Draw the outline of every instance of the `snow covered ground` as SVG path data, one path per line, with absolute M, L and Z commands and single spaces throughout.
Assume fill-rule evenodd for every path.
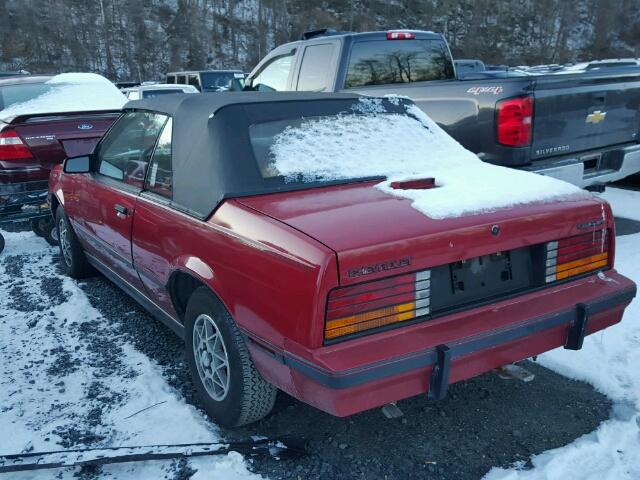
M 615 402 L 612 418 L 602 424 L 598 430 L 579 439 L 567 446 L 538 455 L 532 461 L 534 468 L 529 470 L 514 469 L 506 470 L 495 468 L 488 473 L 484 480 L 530 480 L 534 479 L 565 480 L 640 480 L 640 299 L 636 298 L 627 310 L 620 324 L 586 338 L 583 349 L 577 352 L 558 349 L 543 355 L 539 358 L 541 364 L 568 377 L 588 382 Z M 619 272 L 640 284 L 640 233 L 618 237 L 616 245 L 616 267 Z M 640 220 L 640 192 L 609 188 L 603 196 L 612 204 L 615 216 Z
M 45 451 L 92 446 L 127 446 L 220 441 L 219 431 L 193 407 L 185 403 L 178 393 L 166 383 L 158 366 L 132 347 L 123 336 L 92 307 L 83 291 L 71 280 L 57 273 L 55 255 L 58 251 L 30 232 L 6 234 L 7 245 L 0 262 L 0 452 L 6 454 L 30 451 Z M 238 479 L 261 478 L 250 473 L 241 455 L 233 453 L 220 457 L 204 457 L 186 462 L 162 461 L 104 466 L 98 477 L 125 480 L 189 478 L 181 475 L 188 469 L 198 470 L 192 479 Z M 3 480 L 72 479 L 79 469 L 64 469 L 0 475 Z M 144 411 L 140 411 L 160 402 L 164 402 Z
M 7 233 L 7 246 L 0 259 L 0 453 L 52 450 L 88 446 L 119 446 L 220 441 L 220 432 L 198 410 L 187 404 L 176 390 L 168 385 L 159 366 L 134 348 L 120 331 L 91 306 L 86 295 L 76 283 L 57 273 L 55 257 L 58 251 L 30 233 Z M 539 357 L 542 364 L 566 376 L 588 382 L 616 402 L 612 417 L 593 432 L 564 447 L 533 457 L 534 469 L 524 470 L 519 464 L 510 469 L 492 469 L 484 480 L 581 479 L 637 480 L 640 476 L 640 368 L 640 301 L 636 300 L 628 310 L 622 323 L 587 338 L 580 352 L 557 350 Z M 186 479 L 192 470 L 197 470 L 192 479 L 260 479 L 247 470 L 245 459 L 237 453 L 224 456 L 194 459 L 188 462 L 162 461 L 106 466 L 96 474 L 81 475 L 81 478 L 148 479 Z M 640 283 L 640 233 L 617 238 L 617 269 Z M 617 216 L 640 220 L 640 193 L 610 188 L 604 196 L 611 202 Z M 73 479 L 78 475 L 78 469 L 0 475 L 1 480 Z

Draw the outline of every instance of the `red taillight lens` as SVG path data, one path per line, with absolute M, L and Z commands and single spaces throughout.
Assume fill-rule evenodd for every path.
M 386 37 L 387 35 L 387 40 L 398 40 L 411 39 L 415 39 L 415 34 L 410 32 L 392 31 L 388 31 Z
M 392 324 L 410 320 L 430 313 L 430 271 L 426 270 L 415 273 L 393 277 L 358 285 L 333 290 L 329 296 L 327 307 L 325 330 L 325 339 L 329 340 Z
M 15 130 L 10 129 L 0 132 L 0 161 L 8 161 L 17 160 L 32 159 L 33 157 L 32 153 L 15 131 Z
M 567 238 L 557 241 L 547 243 L 546 278 L 547 283 L 606 268 L 609 263 L 609 242 L 607 236 L 607 230 L 600 230 L 589 233 Z
M 525 146 L 531 144 L 532 130 L 533 108 L 533 99 L 530 95 L 522 97 L 504 100 L 497 103 L 497 132 L 498 142 L 503 145 L 510 146 Z

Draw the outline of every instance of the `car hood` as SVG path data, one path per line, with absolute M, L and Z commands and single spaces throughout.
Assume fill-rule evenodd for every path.
M 235 200 L 246 206 L 280 221 L 310 236 L 333 250 L 338 257 L 340 284 L 346 284 L 388 276 L 391 269 L 398 269 L 398 273 L 441 265 L 461 260 L 545 242 L 586 232 L 584 224 L 597 226 L 587 228 L 596 229 L 603 228 L 603 222 L 612 228 L 612 216 L 607 203 L 592 196 L 587 196 L 548 203 L 535 203 L 505 208 L 493 212 L 442 219 L 432 219 L 411 206 L 410 200 L 384 193 L 371 182 L 352 184 L 240 198 Z M 365 277 L 352 274 L 364 268 L 371 272 Z

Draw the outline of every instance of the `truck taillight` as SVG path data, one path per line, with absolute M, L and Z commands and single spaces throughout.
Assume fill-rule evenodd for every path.
M 396 40 L 415 39 L 415 34 L 411 32 L 395 31 L 390 31 L 386 33 L 387 40 Z
M 7 129 L 0 132 L 0 161 L 10 161 L 32 159 L 33 155 L 29 149 L 18 135 L 13 129 Z
M 546 246 L 546 284 L 586 273 L 605 269 L 609 264 L 609 243 L 607 230 L 600 230 L 563 239 L 558 241 L 548 242 Z
M 347 287 L 336 289 L 330 292 L 327 305 L 325 328 L 325 339 L 329 340 L 411 320 L 430 313 L 430 269 L 418 272 L 384 279 Z
M 526 146 L 531 143 L 532 133 L 533 107 L 533 96 L 522 96 L 524 97 L 513 98 L 500 101 L 497 104 L 497 138 L 499 143 L 503 145 L 515 147 Z

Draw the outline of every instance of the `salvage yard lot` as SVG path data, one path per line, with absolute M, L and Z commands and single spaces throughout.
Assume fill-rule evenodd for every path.
M 1 454 L 94 446 L 121 446 L 245 439 L 255 435 L 306 440 L 309 454 L 293 462 L 264 457 L 243 460 L 238 454 L 180 462 L 162 461 L 111 466 L 79 473 L 81 478 L 153 479 L 160 478 L 254 478 L 252 471 L 270 478 L 433 478 L 478 479 L 495 467 L 517 466 L 521 471 L 491 470 L 490 479 L 562 477 L 571 478 L 639 478 L 640 449 L 636 422 L 640 405 L 640 375 L 634 370 L 640 350 L 639 308 L 637 299 L 621 324 L 586 339 L 583 352 L 554 351 L 525 366 L 537 375 L 532 383 L 501 379 L 493 372 L 453 386 L 446 401 L 434 402 L 424 396 L 398 402 L 406 416 L 388 421 L 377 409 L 345 419 L 335 418 L 281 394 L 274 413 L 259 423 L 233 431 L 221 430 L 207 420 L 200 409 L 183 358 L 181 341 L 100 275 L 77 283 L 59 274 L 56 251 L 30 232 L 7 233 L 7 248 L 0 258 L 0 428 Z M 640 220 L 640 191 L 609 189 L 605 195 L 621 219 L 617 253 L 617 268 L 638 283 L 640 279 L 639 235 L 637 227 Z M 69 469 L 31 474 L 7 474 L 3 479 L 73 478 L 78 470 Z M 573 445 L 534 458 L 532 471 L 531 456 L 569 444 Z

